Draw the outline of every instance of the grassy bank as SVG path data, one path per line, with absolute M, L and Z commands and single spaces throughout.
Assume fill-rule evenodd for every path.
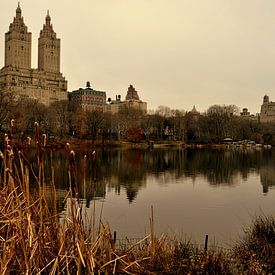
M 46 188 L 44 176 L 44 152 L 46 143 L 36 129 L 37 170 L 35 171 L 22 151 L 18 150 L 16 144 L 7 138 L 4 142 L 4 151 L 0 153 L 0 224 L 0 269 L 1 274 L 112 274 L 238 274 L 242 273 L 253 274 L 273 273 L 275 264 L 274 250 L 275 238 L 275 221 L 273 217 L 261 217 L 256 219 L 251 226 L 247 228 L 243 239 L 239 241 L 232 251 L 204 250 L 194 246 L 187 242 L 169 238 L 165 235 L 157 236 L 154 229 L 154 217 L 152 208 L 150 222 L 150 234 L 141 241 L 124 249 L 118 246 L 108 225 L 102 223 L 96 224 L 93 216 L 90 223 L 86 220 L 85 210 L 80 206 L 77 189 L 73 184 L 76 171 L 74 169 L 75 154 L 70 144 L 66 144 L 67 156 L 67 170 L 69 176 L 66 215 L 61 216 L 57 211 L 56 205 L 54 175 L 57 171 L 52 170 L 52 176 L 50 184 L 52 197 L 51 204 L 48 204 L 46 197 Z M 35 193 L 30 191 L 30 184 L 35 184 Z

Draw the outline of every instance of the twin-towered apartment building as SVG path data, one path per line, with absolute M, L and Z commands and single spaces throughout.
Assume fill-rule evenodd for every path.
M 145 112 L 147 109 L 147 104 L 143 102 L 137 97 L 132 97 L 127 95 L 125 101 L 118 100 L 114 101 L 110 100 L 106 103 L 106 92 L 98 91 L 91 88 L 90 85 L 85 88 L 68 93 L 67 88 L 67 81 L 60 71 L 60 52 L 61 44 L 59 39 L 53 29 L 51 22 L 51 18 L 48 11 L 45 21 L 38 40 L 38 68 L 31 68 L 32 33 L 28 31 L 28 27 L 25 25 L 20 4 L 18 4 L 15 17 L 9 27 L 8 31 L 5 35 L 5 51 L 4 66 L 0 71 L 0 91 L 12 93 L 17 99 L 22 98 L 27 98 L 34 99 L 48 106 L 55 101 L 66 100 L 73 100 L 80 104 L 83 110 L 100 110 L 104 111 L 117 112 L 121 106 L 127 106 L 137 108 Z
M 48 106 L 51 103 L 58 100 L 67 100 L 67 82 L 60 72 L 60 39 L 58 39 L 51 23 L 51 19 L 49 13 L 47 15 L 38 40 L 38 68 L 31 68 L 31 62 L 32 36 L 24 22 L 24 21 L 19 3 L 16 11 L 16 15 L 9 27 L 9 31 L 5 35 L 5 53 L 4 66 L 0 71 L 0 89 L 5 92 L 9 92 L 19 99 L 19 97 L 36 99 L 40 102 Z

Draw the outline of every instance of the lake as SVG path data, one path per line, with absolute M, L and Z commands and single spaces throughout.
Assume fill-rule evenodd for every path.
M 127 237 L 132 238 L 141 237 L 149 232 L 149 222 L 151 205 L 154 209 L 155 228 L 157 232 L 188 239 L 197 243 L 203 243 L 205 234 L 209 235 L 210 242 L 223 246 L 229 246 L 236 241 L 243 231 L 243 227 L 249 224 L 256 215 L 265 214 L 274 214 L 275 204 L 275 150 L 253 150 L 235 149 L 221 150 L 199 149 L 170 149 L 140 150 L 97 150 L 94 158 L 91 152 L 80 151 L 76 152 L 76 161 L 71 170 L 75 171 L 76 179 L 74 183 L 83 205 L 87 211 L 87 216 L 91 219 L 95 207 L 97 222 L 100 215 L 104 221 L 109 223 L 112 230 L 117 232 L 119 238 Z M 51 178 L 50 167 L 51 163 L 54 168 L 58 202 L 58 209 L 66 213 L 67 202 L 65 198 L 68 190 L 67 161 L 65 152 L 46 152 L 46 177 Z M 84 157 L 87 153 L 87 171 L 84 182 Z M 50 193 L 46 196 L 50 200 Z

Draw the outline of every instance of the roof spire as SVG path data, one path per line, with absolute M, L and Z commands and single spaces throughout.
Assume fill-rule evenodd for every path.
M 21 11 L 20 2 L 18 2 L 18 6 L 16 10 L 16 17 L 19 18 L 21 17 Z
M 50 26 L 51 16 L 50 18 L 49 10 L 47 10 L 46 21 L 46 25 L 49 26 Z
M 193 108 L 190 112 L 190 113 L 195 114 L 199 114 L 199 113 L 196 109 L 195 105 L 193 105 Z

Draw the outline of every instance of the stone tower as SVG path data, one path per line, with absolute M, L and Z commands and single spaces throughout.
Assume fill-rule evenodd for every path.
M 274 123 L 275 121 L 275 102 L 270 101 L 268 96 L 266 94 L 263 99 L 263 104 L 261 106 L 260 118 L 260 122 L 270 122 Z
M 11 23 L 9 27 L 9 31 L 5 35 L 5 67 L 14 67 L 24 69 L 31 69 L 31 33 L 27 31 L 27 27 L 24 23 L 23 16 L 22 18 L 20 5 L 18 2 L 18 6 L 16 10 L 16 17 L 14 17 L 13 23 Z
M 125 99 L 128 100 L 139 100 L 139 97 L 137 92 L 133 86 L 134 85 L 130 85 L 128 88 L 127 94 Z
M 51 19 L 48 12 L 46 18 L 46 22 L 41 30 L 39 39 L 38 68 L 31 68 L 31 33 L 28 32 L 22 17 L 19 3 L 16 12 L 16 16 L 10 25 L 9 30 L 6 34 L 5 39 L 5 66 L 0 71 L 0 90 L 4 92 L 8 92 L 14 95 L 15 99 L 24 99 L 22 100 L 34 99 L 48 106 L 52 103 L 61 100 L 67 100 L 67 81 L 60 71 L 60 39 L 56 39 L 56 34 L 53 30 L 51 23 Z
M 41 70 L 48 72 L 57 73 L 61 72 L 60 71 L 60 39 L 57 38 L 52 26 L 51 21 L 51 19 L 48 11 L 45 24 L 44 23 L 43 28 L 40 32 L 40 36 L 38 42 L 38 69 Z
M 263 104 L 268 104 L 269 102 L 269 96 L 267 95 L 266 94 L 263 98 Z

